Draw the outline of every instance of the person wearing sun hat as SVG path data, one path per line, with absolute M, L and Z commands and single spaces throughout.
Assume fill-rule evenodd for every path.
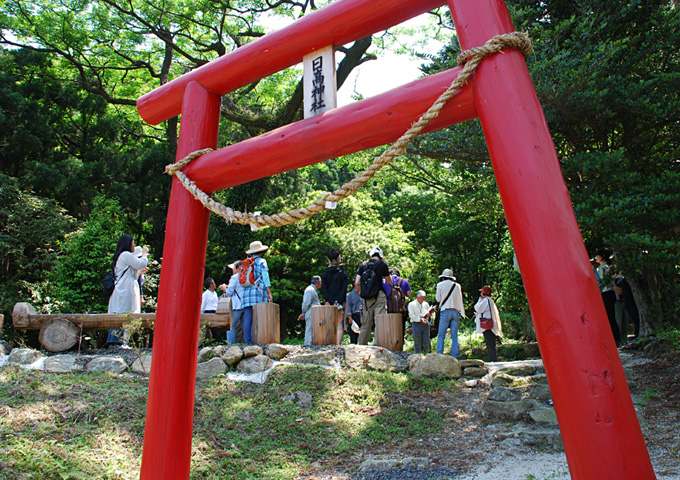
M 452 345 L 450 355 L 458 359 L 459 350 L 458 331 L 461 315 L 464 319 L 465 314 L 460 284 L 456 283 L 451 269 L 444 269 L 442 274 L 439 277 L 440 281 L 437 285 L 436 290 L 436 300 L 439 304 L 440 311 L 436 352 L 443 355 L 445 337 L 448 329 L 451 330 Z
M 497 337 L 502 336 L 502 327 L 499 313 L 496 304 L 491 298 L 493 292 L 490 286 L 485 286 L 480 289 L 480 297 L 474 307 L 475 311 L 476 332 L 482 334 L 484 338 L 488 353 L 489 361 L 494 362 L 498 360 L 496 346 Z
M 253 323 L 253 306 L 258 303 L 269 302 L 273 301 L 271 290 L 271 284 L 268 266 L 266 260 L 262 257 L 269 247 L 258 241 L 250 243 L 249 249 L 245 252 L 248 258 L 253 257 L 253 272 L 255 279 L 255 284 L 249 287 L 244 286 L 243 291 L 242 306 L 244 311 L 243 322 L 244 342 L 248 344 L 252 344 L 254 340 Z

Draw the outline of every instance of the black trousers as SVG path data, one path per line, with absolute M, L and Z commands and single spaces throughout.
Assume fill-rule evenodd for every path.
M 617 346 L 620 344 L 620 333 L 616 319 L 615 311 L 616 293 L 612 290 L 603 292 L 602 293 L 602 297 L 607 314 L 611 329 Z
M 351 324 L 350 326 L 349 333 L 350 339 L 350 343 L 353 344 L 357 344 L 359 335 L 359 333 L 355 333 L 351 328 Z M 351 315 L 351 317 L 358 326 L 361 327 L 361 314 L 360 312 L 356 312 Z
M 498 360 L 496 346 L 497 335 L 494 334 L 492 330 L 484 330 L 483 335 L 485 343 L 487 348 L 489 360 L 490 362 L 494 362 Z
M 634 326 L 634 333 L 635 337 L 639 337 L 640 321 L 640 317 L 638 308 L 634 299 L 632 290 L 628 282 L 624 278 L 616 284 L 621 288 L 624 305 L 624 307 L 631 319 Z M 622 332 L 623 334 L 627 336 L 627 332 Z

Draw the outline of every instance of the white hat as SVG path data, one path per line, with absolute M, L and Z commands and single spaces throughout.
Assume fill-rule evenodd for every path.
M 418 290 L 416 294 L 416 297 L 425 296 L 426 296 L 426 292 L 422 290 Z
M 266 251 L 269 247 L 269 246 L 264 245 L 259 241 L 255 241 L 250 244 L 250 248 L 245 253 L 249 255 L 257 253 Z
M 453 275 L 453 273 L 451 269 L 444 269 L 442 273 L 439 277 L 439 279 L 445 279 L 456 280 L 456 279 Z
M 378 254 L 380 258 L 384 258 L 383 253 L 383 252 L 379 246 L 377 246 L 373 248 L 370 253 L 370 257 L 372 257 L 376 254 Z

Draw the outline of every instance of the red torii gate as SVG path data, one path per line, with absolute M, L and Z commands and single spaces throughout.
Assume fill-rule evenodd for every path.
M 655 478 L 606 315 L 559 166 L 557 155 L 522 54 L 510 49 L 485 59 L 474 74 L 473 81 L 456 95 L 426 130 L 435 130 L 479 116 L 484 131 L 517 258 L 520 265 L 572 477 L 576 479 L 646 480 Z M 155 329 L 154 360 L 151 370 L 141 474 L 143 480 L 189 479 L 200 304 L 210 213 L 174 178 L 172 183 Z M 387 28 L 446 3 L 442 0 L 338 0 L 281 30 L 265 36 L 167 84 L 138 99 L 138 111 L 145 121 L 155 125 L 181 113 L 177 160 L 202 148 L 216 148 L 220 113 L 220 96 L 302 61 L 302 56 L 331 44 L 342 45 Z M 206 193 L 394 141 L 418 118 L 449 85 L 460 69 L 454 69 L 409 84 L 382 95 L 274 130 L 262 136 L 204 155 L 185 168 L 187 175 Z M 483 45 L 489 38 L 515 30 L 503 0 L 447 0 L 463 50 Z

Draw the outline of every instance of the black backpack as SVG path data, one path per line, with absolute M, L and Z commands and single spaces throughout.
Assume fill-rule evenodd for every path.
M 116 277 L 114 268 L 112 268 L 107 274 L 102 281 L 102 288 L 104 293 L 107 297 L 111 296 L 115 289 L 116 284 L 118 283 Z M 123 273 L 120 278 L 128 271 L 130 267 L 128 267 Z
M 382 288 L 382 279 L 378 277 L 375 271 L 376 262 L 367 261 L 362 264 L 364 268 L 360 278 L 360 296 L 364 299 L 369 299 L 377 297 L 380 288 Z
M 389 297 L 387 300 L 387 313 L 402 313 L 406 312 L 405 295 L 401 288 L 402 279 L 399 277 L 397 277 L 397 281 L 393 284 L 391 288 Z

